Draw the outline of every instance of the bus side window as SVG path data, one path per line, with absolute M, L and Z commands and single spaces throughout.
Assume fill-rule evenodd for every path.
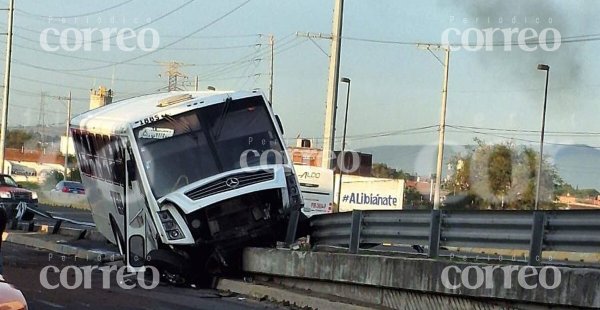
M 104 146 L 107 165 L 108 170 L 110 178 L 110 179 L 113 183 L 117 183 L 116 175 L 115 170 L 116 164 L 115 166 L 114 153 L 115 153 L 113 144 L 111 140 L 111 137 L 105 135 L 104 137 L 103 135 L 104 142 Z
M 81 151 L 80 156 L 81 164 L 83 172 L 89 176 L 90 174 L 91 176 L 91 169 L 89 164 L 88 157 L 89 150 L 87 145 L 84 140 L 84 133 L 79 131 L 78 136 L 79 143 L 81 146 Z
M 95 153 L 96 165 L 98 169 L 98 174 L 97 176 L 101 179 L 105 180 L 108 179 L 106 173 L 107 175 L 107 170 L 104 166 L 103 161 L 104 161 L 103 150 L 102 140 L 101 135 L 96 134 L 92 136 L 92 142 L 96 151 Z
M 88 147 L 87 160 L 88 164 L 90 168 L 90 175 L 94 177 L 98 177 L 98 170 L 96 164 L 95 153 L 96 155 L 95 149 L 93 143 L 93 137 L 91 134 L 87 133 L 85 135 L 85 141 Z
M 116 182 L 122 186 L 124 186 L 125 182 L 125 173 L 124 168 L 125 170 L 124 159 L 124 150 L 122 146 L 121 138 L 117 136 L 110 139 L 113 140 L 114 152 L 115 169 L 114 170 Z
M 100 151 L 99 153 L 102 170 L 104 179 L 107 181 L 112 181 L 112 175 L 109 162 L 109 147 L 107 141 L 107 136 L 103 135 L 97 135 L 98 143 Z
M 85 165 L 85 161 L 82 159 L 83 151 L 83 146 L 81 142 L 81 134 L 78 130 L 73 130 L 72 134 L 78 162 L 81 169 L 81 173 L 86 174 L 87 174 Z

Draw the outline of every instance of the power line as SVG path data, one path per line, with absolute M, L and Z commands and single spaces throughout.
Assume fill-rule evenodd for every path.
M 558 44 L 583 42 L 600 41 L 600 34 L 595 34 L 591 35 L 581 35 L 577 36 L 563 37 L 559 40 L 548 40 L 526 41 L 524 42 L 512 41 L 508 43 L 504 42 L 492 42 L 485 44 L 467 44 L 449 43 L 444 45 L 452 47 L 469 47 L 473 48 L 475 47 L 498 46 L 514 46 L 524 44 L 531 44 L 535 45 L 548 44 Z M 415 45 L 422 44 L 422 42 L 404 41 L 365 38 L 357 37 L 342 37 L 342 39 L 352 41 L 364 42 L 381 44 L 404 45 Z
M 539 141 L 507 136 L 480 131 L 467 129 L 458 127 L 448 126 L 463 132 L 467 132 L 485 135 L 492 136 L 508 140 L 514 140 L 523 142 L 527 142 L 537 144 L 539 143 Z M 585 148 L 600 149 L 600 146 L 593 146 L 577 144 L 558 143 L 548 142 L 544 142 L 545 144 L 563 146 L 576 147 Z
M 243 56 L 229 65 L 224 66 L 213 70 L 208 72 L 201 76 L 202 79 L 209 79 L 212 77 L 218 76 L 229 72 L 237 70 L 238 65 L 242 64 L 246 62 L 251 62 L 262 61 L 262 57 L 266 56 L 270 51 L 266 49 L 261 50 L 263 51 L 259 50 L 254 52 Z M 280 43 L 276 48 L 276 51 L 294 42 L 293 33 L 281 39 L 281 42 L 288 41 L 284 43 Z
M 498 128 L 482 127 L 470 126 L 452 125 L 454 126 L 448 125 L 449 126 L 458 129 L 460 128 L 469 129 L 487 130 L 491 131 L 512 132 L 517 133 L 536 134 L 540 134 L 540 130 L 534 130 L 516 129 Z M 544 133 L 548 134 L 565 135 L 569 136 L 588 135 L 600 135 L 600 132 L 580 131 L 547 131 Z
M 253 0 L 245 0 L 244 2 L 230 10 L 224 14 L 220 16 L 206 24 L 196 29 L 188 34 L 164 46 L 140 55 L 136 56 L 114 63 L 113 66 L 126 63 L 149 56 L 176 44 L 206 29 L 229 16 L 246 5 Z M 113 65 L 108 65 L 102 65 L 94 67 L 81 68 L 75 69 L 62 69 L 63 72 L 88 71 L 107 68 Z M 50 70 L 56 70 L 56 68 L 50 68 L 41 66 L 37 66 L 38 68 L 42 68 Z
M 34 17 L 41 18 L 52 18 L 61 19 L 66 18 L 64 19 L 72 18 L 89 16 L 94 15 L 108 11 L 122 6 L 134 1 L 135 0 L 127 0 L 116 5 L 99 10 L 75 15 L 65 16 L 54 16 L 42 15 L 28 12 L 23 10 L 17 9 L 15 11 L 20 13 L 21 14 Z
M 429 133 L 437 131 L 438 125 L 430 125 L 426 126 L 411 128 L 403 129 L 391 131 L 387 131 L 370 133 L 354 135 L 347 135 L 347 138 L 350 138 L 355 141 L 360 140 L 385 137 L 400 135 L 409 134 L 414 134 Z M 323 140 L 323 137 L 304 137 L 305 139 L 309 139 L 317 141 Z M 342 137 L 336 137 L 334 140 L 341 141 Z M 436 129 L 432 131 L 430 129 Z
M 136 31 L 156 22 L 180 10 L 193 2 L 195 0 L 188 0 L 188 1 L 182 4 L 160 16 L 156 18 L 153 18 L 148 22 L 137 27 L 133 28 L 133 31 Z M 83 43 L 90 42 L 100 42 L 104 40 L 104 37 L 103 39 L 99 39 L 88 41 L 83 41 Z M 114 38 L 118 36 L 118 34 L 113 34 L 115 35 L 111 35 L 108 39 L 110 39 Z

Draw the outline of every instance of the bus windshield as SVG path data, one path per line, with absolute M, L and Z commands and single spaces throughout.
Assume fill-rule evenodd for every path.
M 164 115 L 158 121 L 136 128 L 134 132 L 140 150 L 142 161 L 155 197 L 159 198 L 186 185 L 223 172 L 265 164 L 286 163 L 283 147 L 262 97 L 257 96 L 238 100 L 231 100 L 186 112 L 178 115 Z

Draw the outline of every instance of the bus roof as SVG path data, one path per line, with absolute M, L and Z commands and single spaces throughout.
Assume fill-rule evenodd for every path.
M 118 101 L 102 107 L 88 111 L 74 117 L 71 121 L 71 127 L 88 131 L 105 134 L 110 134 L 123 132 L 129 125 L 133 125 L 143 119 L 162 113 L 166 113 L 177 114 L 190 109 L 190 104 L 201 106 L 210 105 L 224 100 L 228 97 L 235 99 L 256 96 L 261 93 L 246 91 L 176 91 L 146 95 Z

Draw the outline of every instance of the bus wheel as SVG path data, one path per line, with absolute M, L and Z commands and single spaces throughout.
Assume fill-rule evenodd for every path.
M 157 268 L 161 276 L 161 281 L 165 282 L 171 285 L 182 286 L 188 284 L 190 276 L 189 262 L 182 256 L 168 250 L 162 249 L 154 250 L 148 253 L 148 258 L 147 265 Z

